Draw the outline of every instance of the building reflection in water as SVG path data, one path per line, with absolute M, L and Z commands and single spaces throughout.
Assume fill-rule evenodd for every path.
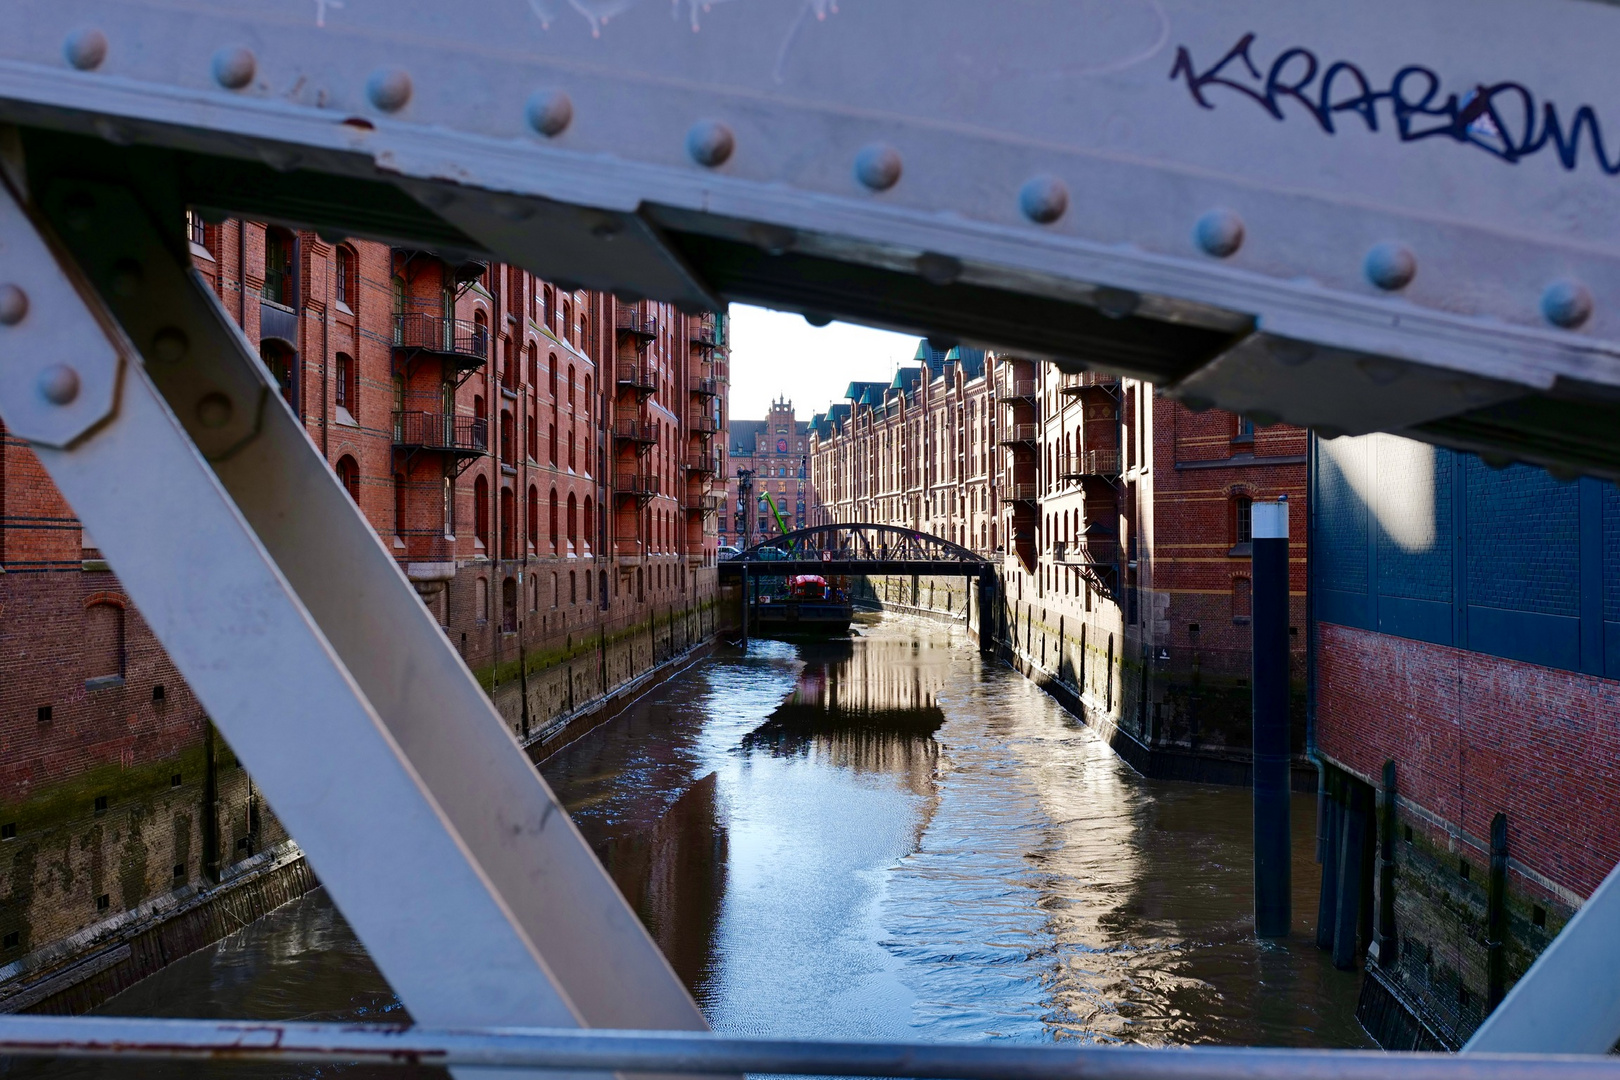
M 897 776 L 913 794 L 932 797 L 941 749 L 933 737 L 946 720 L 935 699 L 949 675 L 949 651 L 915 642 L 878 638 L 855 642 L 843 640 L 805 644 L 799 649 L 804 665 L 792 694 L 758 727 L 741 741 L 742 750 L 785 756 L 799 755 L 826 766 Z

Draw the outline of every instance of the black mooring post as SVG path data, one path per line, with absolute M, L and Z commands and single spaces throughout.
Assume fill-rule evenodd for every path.
M 1290 783 L 1288 610 L 1289 602 L 1288 508 L 1286 498 L 1252 505 L 1252 625 L 1253 785 L 1255 897 L 1255 929 L 1258 937 L 1286 937 L 1291 921 Z
M 1000 606 L 996 576 L 988 566 L 980 571 L 978 578 L 979 590 L 979 647 L 981 654 L 991 654 L 997 647 L 996 636 L 996 616 Z
M 742 581 L 741 598 L 742 606 L 741 629 L 741 643 L 745 649 L 748 644 L 749 618 L 749 573 L 748 568 L 745 564 L 742 569 Z

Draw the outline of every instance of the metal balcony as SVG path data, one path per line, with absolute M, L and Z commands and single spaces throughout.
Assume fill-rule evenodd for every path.
M 619 386 L 633 388 L 639 393 L 650 393 L 656 390 L 657 386 L 656 378 L 649 366 L 644 364 L 620 362 L 617 366 L 617 382 Z
M 1115 564 L 1118 547 L 1117 541 L 1113 537 L 1095 536 L 1082 541 L 1059 541 L 1054 544 L 1054 561 L 1063 565 L 1112 568 Z
M 715 434 L 718 429 L 718 423 L 715 417 L 706 413 L 694 413 L 689 418 L 688 426 L 690 432 L 704 434 Z
M 1003 445 L 1010 445 L 1024 443 L 1035 443 L 1039 441 L 1039 425 L 1035 423 L 1008 424 L 998 441 Z
M 1083 451 L 1079 454 L 1064 456 L 1059 476 L 1064 480 L 1074 480 L 1101 479 L 1109 482 L 1118 477 L 1121 471 L 1121 457 L 1118 450 L 1099 449 Z
M 393 347 L 398 351 L 430 353 L 451 360 L 457 367 L 470 369 L 482 366 L 489 359 L 490 335 L 487 327 L 473 322 L 425 314 L 407 313 L 395 316 Z
M 1108 373 L 1089 370 L 1077 373 L 1066 373 L 1061 376 L 1058 389 L 1061 394 L 1070 395 L 1077 395 L 1089 389 L 1100 389 L 1112 391 L 1117 389 L 1120 381 L 1117 376 Z
M 690 340 L 696 344 L 712 347 L 718 345 L 718 338 L 717 327 L 713 320 L 705 318 L 691 323 Z
M 639 307 L 619 307 L 616 316 L 616 329 L 621 332 L 630 334 L 643 339 L 650 340 L 658 335 L 658 321 Z
M 488 451 L 488 422 L 486 418 L 454 415 L 433 412 L 407 411 L 393 411 L 393 445 L 406 449 L 443 451 L 459 455 L 478 455 Z
M 998 497 L 1003 501 L 1014 502 L 1034 502 L 1038 500 L 1039 494 L 1039 485 L 1034 482 L 1012 482 L 1002 481 L 997 484 Z
M 692 394 L 703 397 L 717 397 L 721 392 L 720 380 L 713 378 L 697 378 L 692 380 L 689 389 Z
M 613 436 L 616 440 L 641 445 L 649 445 L 658 442 L 657 425 L 636 417 L 616 417 L 613 423 Z
M 699 475 L 715 475 L 719 470 L 717 457 L 712 453 L 699 453 L 690 455 L 686 463 L 686 467 L 689 473 Z
M 1032 379 L 1012 380 L 1001 388 L 998 396 L 1001 401 L 1025 401 L 1037 399 L 1038 394 L 1038 383 Z
M 660 478 L 657 474 L 645 473 L 626 473 L 616 474 L 614 482 L 614 496 L 621 498 L 634 498 L 640 502 L 644 502 L 660 494 Z

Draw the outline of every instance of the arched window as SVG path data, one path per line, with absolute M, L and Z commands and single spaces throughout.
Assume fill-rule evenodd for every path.
M 503 581 L 502 590 L 502 618 L 501 629 L 503 633 L 515 633 L 517 629 L 517 612 L 518 592 L 516 580 L 509 576 Z
M 500 556 L 503 560 L 516 558 L 516 520 L 515 493 L 510 487 L 501 487 L 499 494 L 499 503 L 501 522 L 501 535 Z
M 558 607 L 560 602 L 559 579 L 559 575 L 556 571 L 551 574 L 552 583 L 551 598 L 551 607 L 554 609 Z
M 597 582 L 598 588 L 598 594 L 600 606 L 604 609 L 608 608 L 610 602 L 607 585 L 607 572 L 599 569 Z
M 261 341 L 260 350 L 261 359 L 281 390 L 283 397 L 296 408 L 297 404 L 296 365 L 296 352 L 285 342 L 278 339 L 266 338 Z
M 1252 542 L 1252 500 L 1245 496 L 1239 496 L 1233 499 L 1233 530 L 1234 544 L 1246 544 Z
M 86 679 L 119 679 L 125 674 L 125 612 L 122 604 L 110 599 L 99 599 L 86 607 L 85 645 Z
M 290 308 L 293 304 L 293 285 L 294 239 L 292 233 L 284 228 L 268 227 L 265 233 L 263 299 Z
M 481 475 L 474 480 L 474 531 L 475 539 L 487 548 L 489 540 L 489 488 L 487 479 Z
M 531 409 L 527 427 L 527 457 L 532 462 L 538 463 L 539 459 L 539 428 L 537 414 Z
M 399 344 L 402 327 L 397 318 L 405 315 L 405 298 L 406 288 L 404 279 L 396 274 L 391 280 L 391 285 L 393 312 L 396 317 L 395 336 L 395 343 Z
M 336 369 L 335 388 L 336 405 L 348 411 L 352 420 L 358 414 L 358 372 L 356 362 L 345 353 L 339 352 L 336 356 L 335 365 Z
M 353 311 L 358 308 L 358 272 L 357 257 L 355 251 L 347 245 L 339 245 L 336 250 L 334 288 L 336 301 Z
M 538 611 L 540 602 L 539 575 L 531 573 L 529 577 L 529 609 L 531 612 Z
M 556 422 L 551 422 L 548 427 L 548 436 L 549 464 L 554 467 L 558 465 L 558 435 Z
M 337 475 L 352 499 L 358 504 L 359 492 L 359 466 L 352 456 L 346 455 L 340 458 L 336 466 Z
M 577 471 L 576 444 L 576 436 L 571 423 L 568 438 L 568 444 L 567 464 L 570 471 Z
M 539 384 L 538 351 L 536 343 L 531 341 L 527 347 L 528 375 L 528 382 L 531 388 L 537 391 Z
M 566 513 L 566 527 L 570 550 L 577 553 L 578 549 L 577 506 L 576 497 L 572 492 L 568 495 Z
M 583 400 L 583 408 L 586 420 L 589 422 L 593 414 L 592 397 L 592 379 L 590 375 L 586 375 L 584 379 Z
M 595 526 L 595 521 L 593 509 L 593 500 L 590 495 L 586 495 L 583 506 L 583 525 L 585 532 L 583 539 L 583 551 L 588 554 L 591 549 L 592 541 L 591 531 Z
M 561 307 L 562 315 L 562 336 L 571 343 L 573 343 L 571 331 L 573 326 L 572 307 L 570 302 L 564 301 Z M 555 396 L 555 387 L 552 392 Z
M 558 360 L 555 353 L 550 353 L 549 358 L 548 387 L 551 398 L 555 401 L 557 396 L 558 388 Z
M 500 457 L 503 464 L 509 465 L 515 463 L 515 423 L 513 413 L 509 410 L 502 409 L 501 414 L 501 428 L 499 436 Z
M 567 401 L 571 411 L 575 405 L 575 369 L 574 365 L 570 364 L 567 371 Z
M 559 536 L 559 523 L 558 518 L 559 502 L 557 490 L 554 486 L 549 493 L 549 535 L 551 551 L 554 555 L 558 552 Z
M 539 506 L 538 491 L 536 486 L 532 485 L 528 488 L 527 507 L 527 542 L 531 549 L 538 551 L 539 537 Z
M 577 596 L 577 582 L 576 571 L 571 570 L 569 578 L 570 584 L 570 605 L 578 603 Z

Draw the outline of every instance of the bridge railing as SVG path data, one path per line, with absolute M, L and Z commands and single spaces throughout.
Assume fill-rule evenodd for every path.
M 1447 1054 L 1286 1048 L 972 1044 L 743 1038 L 693 1031 L 651 1031 L 506 1027 L 445 1030 L 322 1023 L 0 1015 L 0 1054 L 26 1056 L 74 1055 L 115 1059 L 226 1059 L 233 1062 L 265 1061 L 279 1064 L 349 1062 L 383 1066 L 491 1067 L 600 1073 L 757 1074 L 933 1078 L 937 1080 L 1068 1080 L 1085 1075 L 1124 1080 L 1618 1080 L 1620 1057 L 1604 1055 Z

